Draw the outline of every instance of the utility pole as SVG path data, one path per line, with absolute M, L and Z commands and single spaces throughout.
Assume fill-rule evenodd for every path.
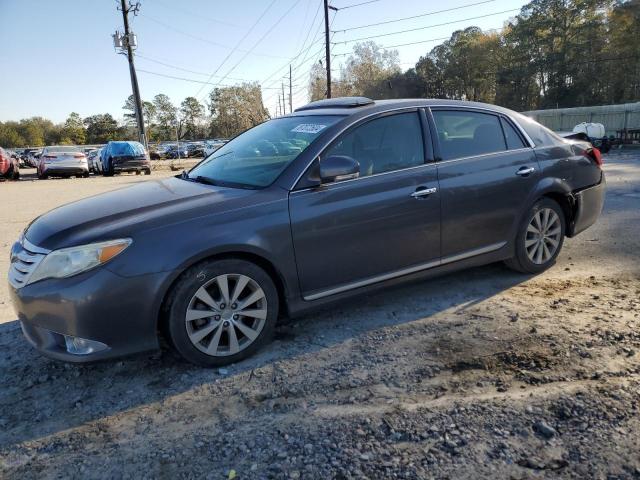
M 286 114 L 286 106 L 285 95 L 284 84 L 285 83 L 281 82 L 282 92 L 283 110 L 284 114 Z
M 290 113 L 292 113 L 292 66 L 290 65 L 289 85 L 289 105 Z
M 325 32 L 325 45 L 326 67 L 327 98 L 331 98 L 331 74 L 330 51 L 330 42 L 329 19 L 329 7 L 328 0 L 324 0 L 324 10 Z
M 121 0 L 121 8 L 124 25 L 124 36 L 122 40 L 123 47 L 126 47 L 126 53 L 129 65 L 132 88 L 134 97 L 138 132 L 140 141 L 147 149 L 147 142 L 142 105 L 134 62 L 132 43 L 135 48 L 134 35 L 129 31 L 128 15 L 131 10 L 136 14 L 140 6 L 139 2 L 134 5 L 130 3 L 127 7 L 126 0 Z
M 278 103 L 277 116 L 280 116 L 281 114 L 281 99 L 279 91 L 278 94 Z

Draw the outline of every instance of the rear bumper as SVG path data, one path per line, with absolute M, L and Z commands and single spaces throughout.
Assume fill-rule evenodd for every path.
M 117 172 L 128 171 L 136 171 L 150 169 L 151 165 L 150 161 L 145 159 L 124 159 L 115 157 L 113 161 L 113 170 Z
M 52 165 L 48 166 L 44 166 L 42 172 L 48 175 L 66 175 L 85 174 L 89 171 L 88 169 L 88 165 L 76 165 L 72 166 L 56 165 Z
M 568 236 L 572 237 L 583 231 L 595 223 L 600 215 L 603 208 L 606 190 L 606 183 L 604 173 L 603 173 L 599 184 L 574 193 L 575 205 L 575 213 L 571 228 L 569 229 Z

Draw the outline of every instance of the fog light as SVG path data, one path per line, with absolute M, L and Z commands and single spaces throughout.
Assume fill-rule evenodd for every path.
M 73 336 L 65 335 L 65 342 L 68 353 L 76 355 L 86 355 L 104 350 L 108 348 L 108 346 L 100 342 Z

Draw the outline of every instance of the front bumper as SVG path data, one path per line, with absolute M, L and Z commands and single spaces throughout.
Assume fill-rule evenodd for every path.
M 583 231 L 595 223 L 602 211 L 604 203 L 606 191 L 606 183 L 604 173 L 603 173 L 599 184 L 593 186 L 574 193 L 575 207 L 575 212 L 571 228 L 568 236 L 574 236 Z
M 27 340 L 44 355 L 55 359 L 78 363 L 106 359 L 158 348 L 157 323 L 162 290 L 167 274 L 151 274 L 133 277 L 122 277 L 113 273 L 103 266 L 67 279 L 48 279 L 19 288 L 9 286 L 12 301 Z M 107 345 L 108 349 L 85 355 L 76 355 L 68 352 L 64 340 L 65 334 L 99 342 Z

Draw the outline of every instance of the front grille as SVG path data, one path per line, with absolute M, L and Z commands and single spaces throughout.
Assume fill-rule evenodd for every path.
M 30 276 L 35 270 L 38 265 L 46 255 L 41 253 L 36 253 L 26 249 L 23 245 L 17 244 L 12 252 L 11 261 L 8 276 L 9 283 L 16 289 L 20 288 L 27 284 Z

